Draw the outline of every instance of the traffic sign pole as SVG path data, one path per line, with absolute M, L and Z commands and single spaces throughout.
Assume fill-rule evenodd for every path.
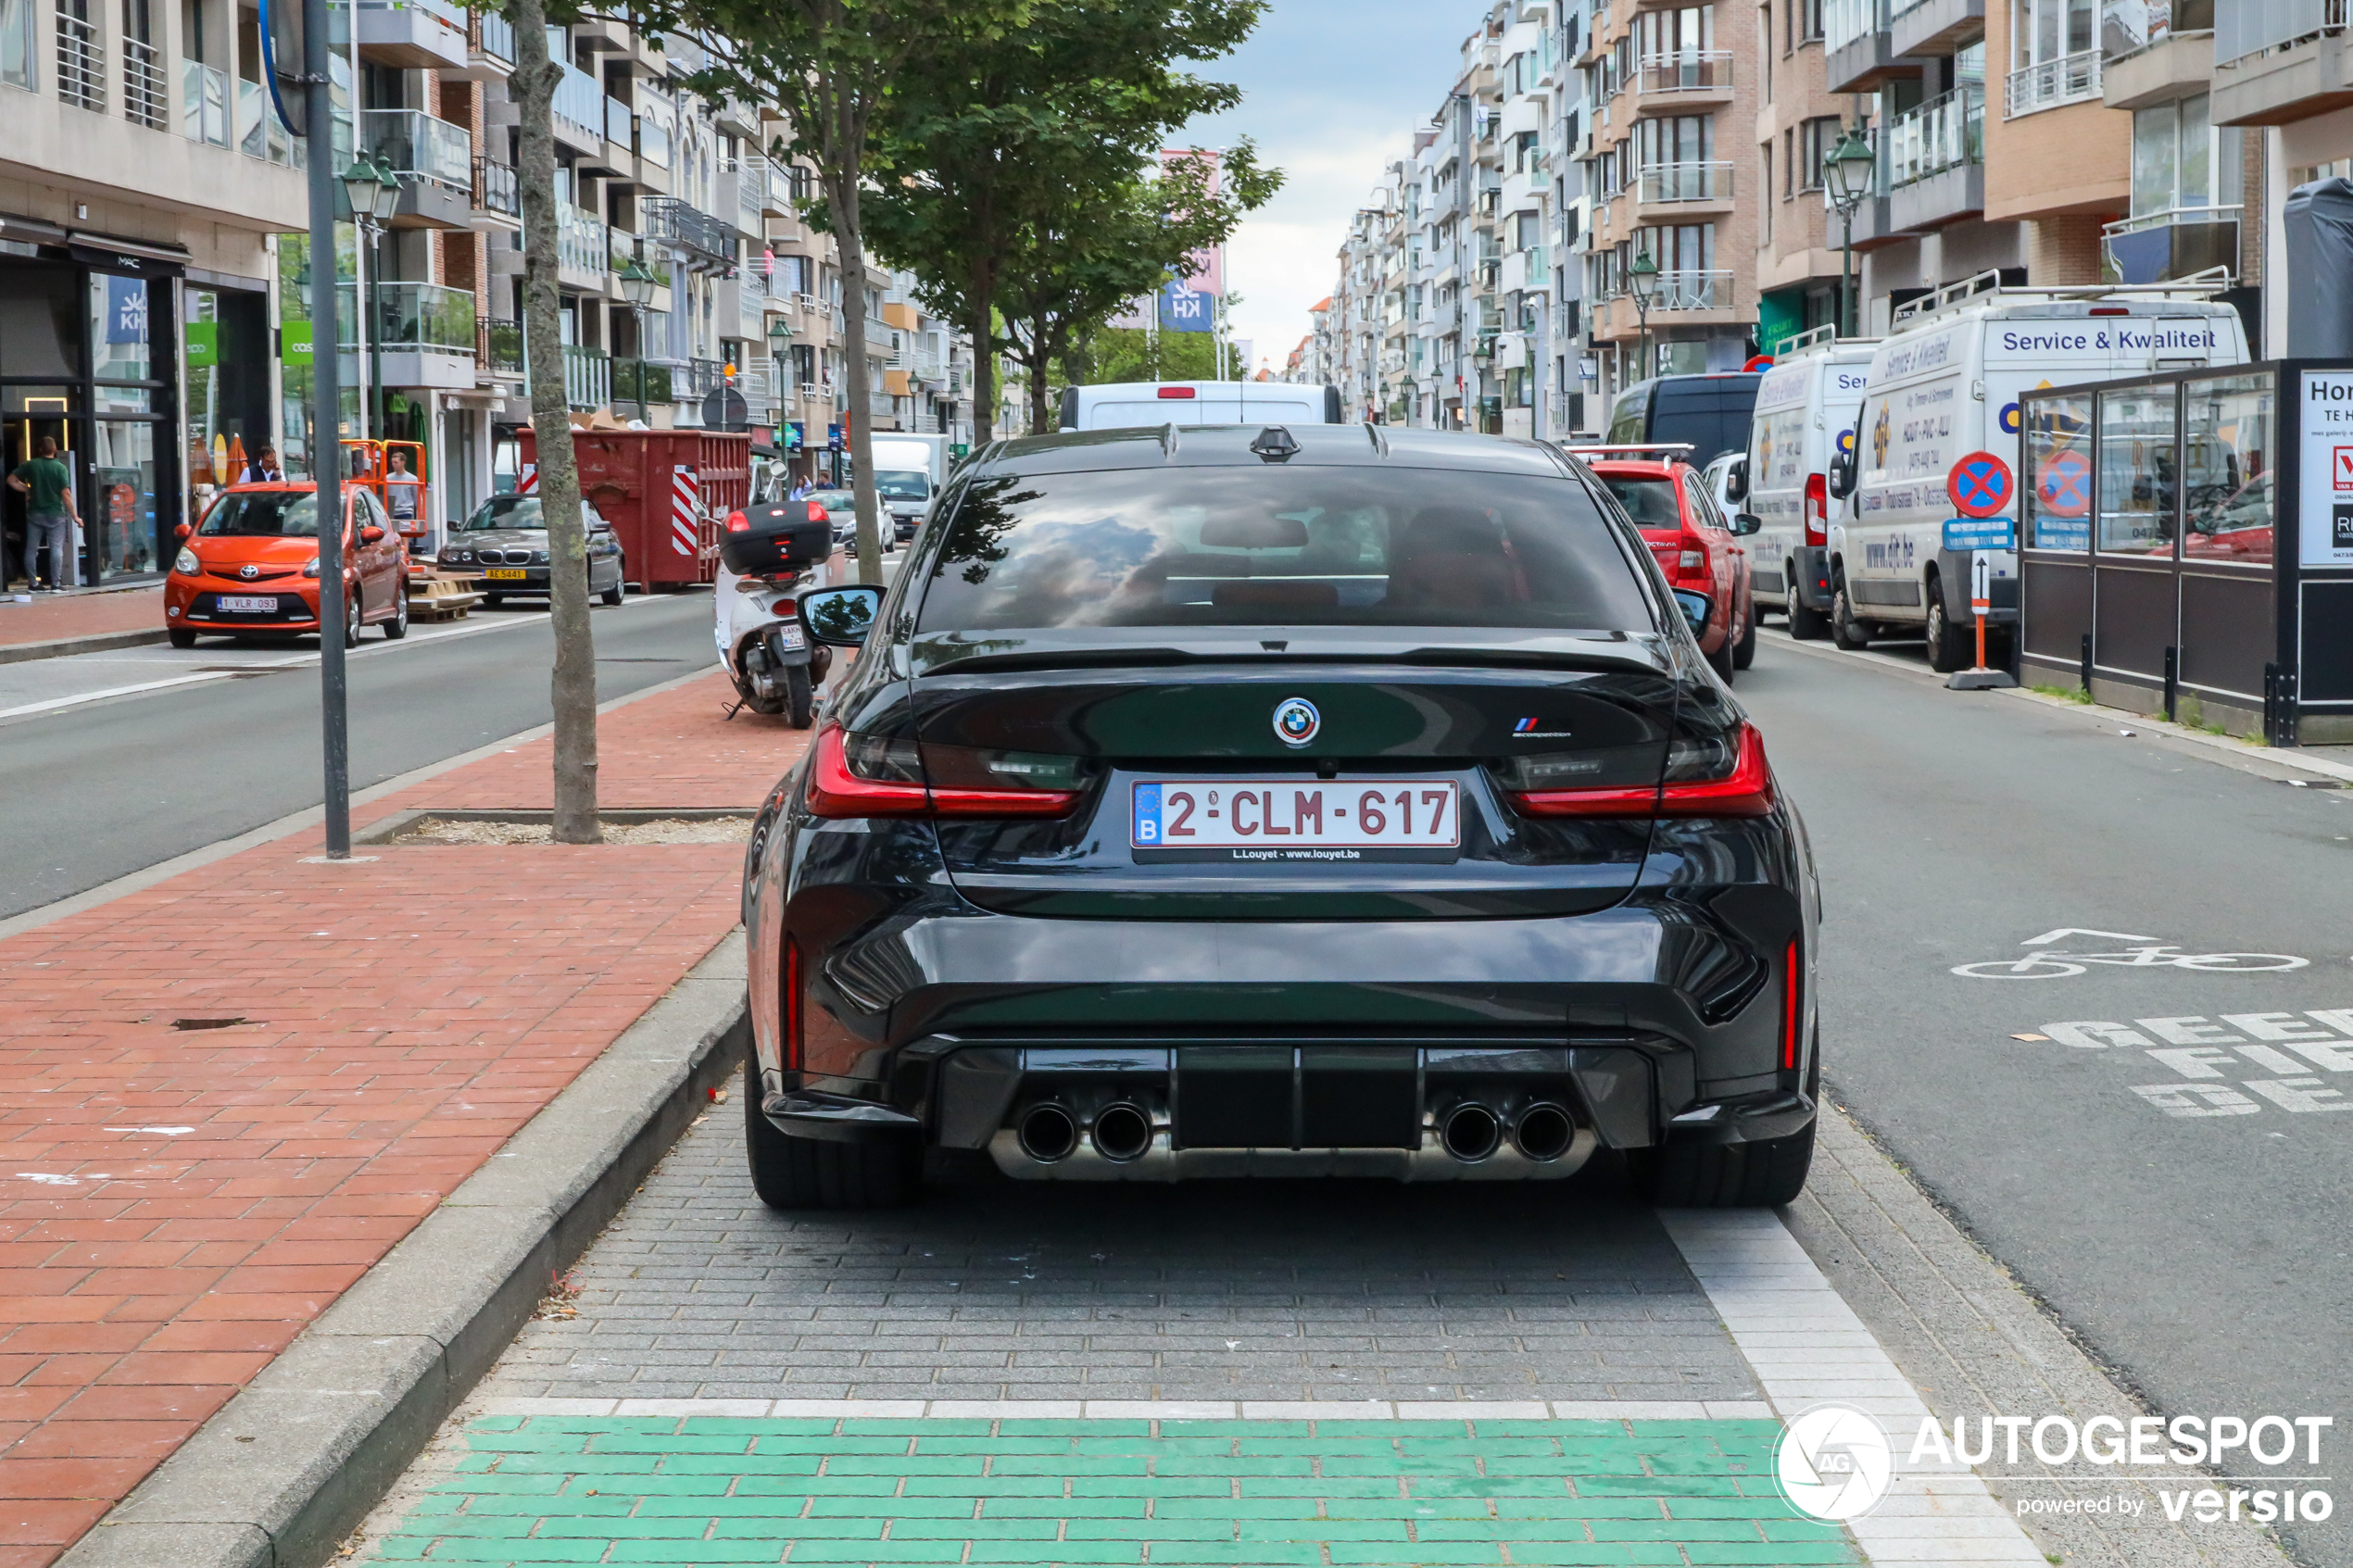
M 1991 562 L 1989 554 L 1982 550 L 1972 552 L 1971 603 L 1975 624 L 1975 671 L 1986 671 L 1986 621 L 1990 607 Z

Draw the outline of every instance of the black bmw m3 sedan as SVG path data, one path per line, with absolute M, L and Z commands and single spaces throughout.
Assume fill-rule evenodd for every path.
M 1015 1178 L 1101 1181 L 1340 1174 L 1422 1181 L 1553 1180 L 1617 1149 L 1652 1201 L 1708 1206 L 1785 1203 L 1806 1181 L 1820 1078 L 1813 977 L 1819 901 L 1803 825 L 1768 768 L 1761 737 L 1700 655 L 1689 616 L 1610 494 L 1574 459 L 1542 444 L 1378 427 L 1125 429 L 996 443 L 956 472 L 893 586 L 812 592 L 800 610 L 812 639 L 862 650 L 824 710 L 815 742 L 756 822 L 745 885 L 754 1049 L 745 1090 L 749 1163 L 761 1198 L 778 1208 L 862 1208 L 912 1200 L 928 1147 L 981 1150 Z

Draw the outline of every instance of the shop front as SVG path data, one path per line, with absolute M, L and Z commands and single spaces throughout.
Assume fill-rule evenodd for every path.
M 82 585 L 159 574 L 170 565 L 165 542 L 178 520 L 182 467 L 171 428 L 177 417 L 177 282 L 182 269 L 157 247 L 104 249 L 78 243 L 45 245 L 22 241 L 0 257 L 0 472 L 31 459 L 44 437 L 54 439 L 71 471 L 80 526 L 69 570 Z M 25 529 L 24 495 L 5 489 L 8 575 L 21 574 Z

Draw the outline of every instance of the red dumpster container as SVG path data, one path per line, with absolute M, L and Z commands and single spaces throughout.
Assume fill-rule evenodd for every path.
M 749 504 L 749 433 L 685 430 L 574 430 L 573 439 L 583 495 L 613 525 L 623 548 L 625 578 L 649 591 L 713 582 L 718 565 L 720 538 L 727 513 Z M 518 490 L 527 493 L 537 487 L 535 432 L 522 430 Z

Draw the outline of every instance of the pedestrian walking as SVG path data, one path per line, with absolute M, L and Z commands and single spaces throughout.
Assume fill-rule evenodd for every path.
M 61 591 L 66 585 L 67 562 L 73 532 L 80 521 L 73 504 L 71 470 L 57 457 L 57 439 L 44 435 L 38 440 L 35 458 L 19 465 L 6 480 L 8 485 L 27 495 L 27 532 L 24 555 L 28 590 L 44 591 L 39 579 L 42 558 L 45 553 L 49 562 L 46 592 Z
M 283 483 L 286 477 L 274 447 L 265 444 L 243 470 L 237 483 Z

